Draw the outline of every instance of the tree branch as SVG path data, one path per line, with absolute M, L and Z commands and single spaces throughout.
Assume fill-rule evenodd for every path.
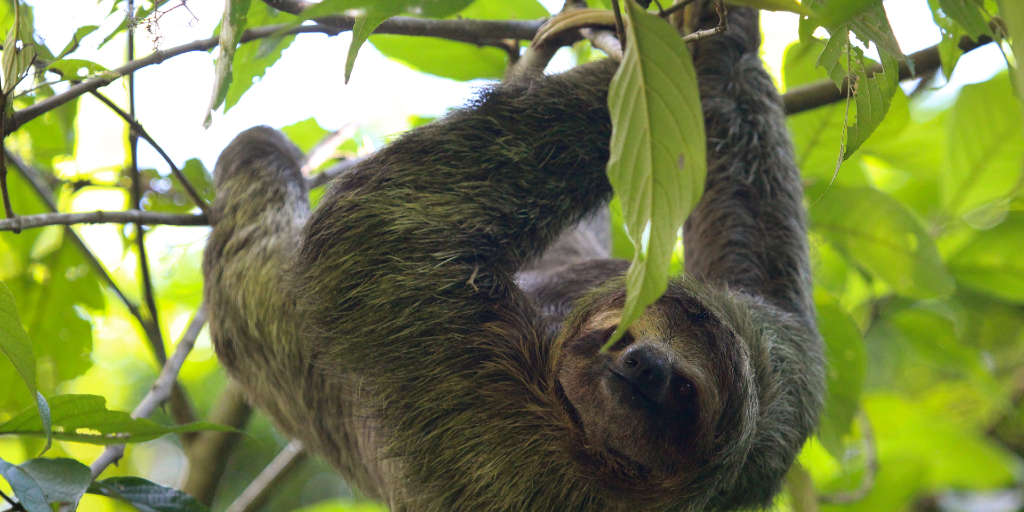
M 437 37 L 476 44 L 490 44 L 505 39 L 531 39 L 544 20 L 526 21 L 502 21 L 459 19 L 451 20 L 439 20 L 403 17 L 393 17 L 379 25 L 373 33 Z M 132 61 L 101 76 L 95 77 L 72 86 L 66 91 L 55 95 L 15 112 L 4 125 L 4 135 L 9 134 L 29 121 L 75 98 L 109 84 L 117 79 L 147 66 L 159 64 L 168 59 L 186 53 L 210 50 L 219 44 L 219 37 L 212 37 L 164 50 L 158 50 L 148 56 Z M 306 26 L 295 26 L 284 24 L 253 28 L 245 31 L 239 42 L 244 43 L 264 38 L 305 33 L 322 33 L 333 36 L 352 29 L 354 18 L 349 16 L 331 16 L 316 20 L 318 24 Z
M 136 419 L 149 417 L 153 412 L 170 398 L 177 383 L 176 379 L 184 362 L 191 351 L 206 321 L 205 307 L 200 305 L 181 338 L 173 355 L 168 359 L 148 393 L 132 412 L 131 417 Z M 125 445 L 108 445 L 101 454 L 90 466 L 93 479 L 97 478 L 109 464 L 115 463 L 123 457 Z
M 274 488 L 279 483 L 301 462 L 308 456 L 299 440 L 292 440 L 263 470 L 224 512 L 253 512 L 260 509 Z
M 22 216 L 15 219 L 0 219 L 0 231 L 12 231 L 17 228 L 27 229 L 53 225 L 96 224 L 101 223 L 118 223 L 122 224 L 137 223 L 148 225 L 201 226 L 210 224 L 205 215 L 174 214 L 135 210 L 125 211 L 99 211 L 79 213 L 50 213 Z
M 323 186 L 336 177 L 344 174 L 366 159 L 368 155 L 344 160 L 333 165 L 321 172 L 314 175 L 306 179 L 307 188 L 311 189 Z
M 169 166 L 173 175 L 178 179 L 188 196 L 199 208 L 204 214 L 209 214 L 209 206 L 167 154 L 155 141 L 135 118 L 130 114 L 122 109 L 105 96 L 97 91 L 88 91 L 121 117 L 130 127 L 132 132 L 146 140 L 164 159 Z M 134 155 L 137 149 L 137 138 L 133 148 L 133 166 L 135 166 Z M 134 208 L 138 209 L 139 205 L 135 203 Z M 138 187 L 133 184 L 133 189 Z M 133 180 L 137 179 L 133 175 Z M 142 198 L 133 198 L 137 200 Z
M 848 82 L 844 82 L 842 89 L 838 88 L 832 80 L 826 79 L 820 81 L 790 89 L 782 96 L 785 110 L 787 115 L 791 115 L 841 101 L 845 101 L 848 89 Z M 934 46 L 911 54 L 907 57 L 914 63 L 916 75 L 923 75 L 936 70 L 940 67 L 941 63 L 938 46 Z M 899 61 L 899 80 L 905 80 L 914 77 L 905 61 Z M 869 76 L 882 71 L 881 65 L 875 65 L 867 71 Z

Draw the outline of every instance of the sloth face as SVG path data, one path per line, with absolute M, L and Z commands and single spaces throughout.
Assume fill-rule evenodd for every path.
M 716 339 L 723 329 L 708 329 L 707 323 L 721 324 L 695 299 L 666 296 L 650 308 L 608 352 L 599 351 L 616 329 L 621 313 L 621 308 L 605 306 L 594 312 L 563 342 L 558 374 L 559 382 L 591 449 L 665 476 L 694 472 L 707 462 L 714 449 L 716 426 L 721 415 L 723 391 L 726 395 L 731 380 L 718 362 L 720 345 L 726 340 Z

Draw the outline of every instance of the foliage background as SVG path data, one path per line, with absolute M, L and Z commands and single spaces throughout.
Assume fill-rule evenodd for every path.
M 857 488 L 877 451 L 877 474 L 866 498 L 845 505 L 823 505 L 828 510 L 1018 510 L 1023 504 L 1024 408 L 1024 196 L 1020 193 L 1024 166 L 1024 117 L 1008 73 L 997 71 L 998 51 L 992 44 L 966 54 L 951 77 L 948 70 L 902 87 L 877 131 L 836 171 L 847 107 L 840 103 L 790 117 L 789 122 L 805 181 L 812 222 L 817 306 L 831 361 L 830 402 L 820 436 L 808 444 L 800 460 L 822 494 Z M 267 123 L 283 129 L 306 151 L 334 129 L 345 133 L 341 156 L 364 155 L 400 132 L 465 101 L 479 83 L 465 80 L 500 77 L 506 63 L 501 51 L 466 44 L 397 36 L 372 36 L 369 43 L 409 68 L 364 49 L 349 86 L 340 86 L 347 37 L 303 36 L 282 52 L 284 45 L 242 45 L 236 58 L 235 80 L 253 82 L 278 55 L 282 57 L 244 97 L 237 88 L 227 93 L 228 113 L 215 115 L 208 133 L 200 125 L 213 83 L 212 55 L 193 54 L 138 72 L 139 119 L 190 176 L 206 187 L 216 154 L 234 134 L 252 124 Z M 60 226 L 0 234 L 0 278 L 10 289 L 37 356 L 37 382 L 42 394 L 86 393 L 105 396 L 111 409 L 131 410 L 148 389 L 159 370 L 137 322 L 88 265 Z M 120 210 L 129 206 L 123 169 L 129 158 L 126 124 L 91 97 L 82 97 L 27 124 L 6 139 L 6 147 L 48 176 L 61 211 Z M 164 340 L 177 340 L 201 300 L 199 263 L 207 229 L 163 226 L 149 230 L 146 239 Z M 767 59 L 783 91 L 829 76 L 814 65 L 823 44 L 797 42 L 795 17 L 764 16 Z M 306 461 L 281 484 L 264 510 L 289 510 L 336 498 L 308 510 L 359 510 L 358 497 L 319 461 Z M 224 509 L 287 442 L 257 413 L 231 459 L 211 509 Z M 133 302 L 142 302 L 133 227 L 98 225 L 74 227 Z M 125 461 L 103 475 L 137 475 L 171 487 L 183 484 L 188 463 L 178 437 L 129 446 Z M 211 35 L 221 6 L 189 5 L 166 16 L 152 29 L 163 41 L 137 37 L 136 55 Z M 226 381 L 204 332 L 179 377 L 201 418 L 212 407 Z M 959 27 L 916 2 L 886 2 L 888 11 L 905 13 L 919 29 L 902 46 L 941 43 L 947 69 L 955 60 Z M 184 212 L 192 210 L 162 161 L 143 143 L 140 157 L 147 187 L 142 206 L 153 211 Z M 113 68 L 124 62 L 123 33 L 101 49 L 95 47 L 120 23 L 124 2 L 104 0 L 96 12 L 113 13 L 73 56 Z M 62 48 L 76 27 L 88 24 L 42 0 L 32 5 L 38 33 L 53 52 Z M 463 15 L 468 18 L 533 19 L 561 6 L 526 1 L 477 0 Z M 12 364 L 0 357 L 0 419 L 0 423 L 35 405 Z M 0 435 L 0 458 L 17 464 L 40 454 L 44 440 Z M 14 210 L 22 215 L 47 211 L 19 174 L 8 176 Z M 56 441 L 46 457 L 69 457 L 89 463 L 102 447 Z M 563 52 L 553 67 L 562 69 L 599 53 L 581 45 Z M 86 494 L 80 510 L 132 510 L 114 500 Z M 615 244 L 618 256 L 629 258 L 633 249 L 618 221 Z M 253 2 L 249 25 L 273 21 L 262 2 Z M 101 91 L 123 106 L 126 85 L 119 79 Z M 15 110 L 48 95 L 45 87 L 14 101 Z M 0 30 L 13 24 L 11 4 L 0 1 Z M 174 420 L 160 410 L 153 419 L 168 426 Z

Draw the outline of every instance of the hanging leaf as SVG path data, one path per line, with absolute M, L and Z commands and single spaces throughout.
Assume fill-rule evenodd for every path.
M 37 458 L 22 463 L 18 467 L 28 473 L 40 487 L 44 495 L 46 502 L 61 505 L 74 510 L 92 481 L 92 477 L 89 467 L 75 460 L 66 458 L 49 459 Z
M 133 419 L 128 413 L 108 410 L 105 405 L 106 399 L 100 396 L 90 395 L 69 395 L 51 396 L 50 405 L 54 439 L 90 444 L 101 445 L 132 443 L 148 441 L 170 433 L 194 432 L 207 430 L 231 432 L 235 430 L 226 426 L 207 423 L 194 423 L 165 427 L 147 419 Z M 29 409 L 22 412 L 7 422 L 0 425 L 0 435 L 18 435 L 32 437 L 43 437 L 44 431 L 37 409 Z
M 347 84 L 349 80 L 359 48 L 363 45 L 369 36 L 381 23 L 387 19 L 391 15 L 374 14 L 370 13 L 364 15 L 358 16 L 355 20 L 352 31 L 352 38 L 346 59 L 345 70 L 345 83 Z
M 208 509 L 191 496 L 180 491 L 162 486 L 138 477 L 114 477 L 93 483 L 88 489 L 89 493 L 113 498 L 129 503 L 142 512 L 208 512 Z
M 236 49 L 243 33 L 247 26 L 247 15 L 249 11 L 251 0 L 228 0 L 225 4 L 225 8 L 220 27 L 219 42 L 220 53 L 215 66 L 215 75 L 212 95 L 203 126 L 208 128 L 212 122 L 212 112 L 222 105 L 226 97 L 233 78 L 232 65 Z
M 679 230 L 687 216 L 701 196 L 706 173 L 706 145 L 703 116 L 697 85 L 696 74 L 688 51 L 677 31 L 664 20 L 629 1 L 626 8 L 628 21 L 626 52 L 610 86 L 608 102 L 613 124 L 608 176 L 621 201 L 626 227 L 636 247 L 627 276 L 627 299 L 618 328 L 609 341 L 609 347 L 649 305 L 658 299 L 667 287 L 669 269 Z
M 224 102 L 224 113 L 228 112 L 253 85 L 266 74 L 267 70 L 279 60 L 284 50 L 288 48 L 294 40 L 296 36 L 285 36 L 281 37 L 273 37 L 238 45 L 232 64 L 232 78 Z M 298 17 L 272 8 L 263 1 L 252 2 L 247 17 L 247 26 L 254 27 L 298 21 Z
M 36 388 L 36 360 L 31 341 L 23 328 L 17 310 L 13 295 L 4 283 L 0 281 L 0 352 L 4 353 L 13 364 L 31 394 L 36 396 L 36 407 L 34 411 L 39 419 L 40 434 L 46 438 L 46 443 L 44 451 L 50 447 L 51 442 L 50 411 L 46 401 Z

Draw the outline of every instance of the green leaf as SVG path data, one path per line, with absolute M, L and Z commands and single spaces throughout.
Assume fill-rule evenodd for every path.
M 27 512 L 52 512 L 40 485 L 29 472 L 22 468 L 0 459 L 0 473 L 10 485 L 21 506 L 25 508 Z
M 204 122 L 204 127 L 209 127 L 212 122 L 212 112 L 223 104 L 233 79 L 232 66 L 236 49 L 248 22 L 247 17 L 252 0 L 227 0 L 220 27 L 219 42 L 220 54 L 216 61 L 213 91 L 209 107 Z
M 63 505 L 70 505 L 70 509 L 74 509 L 92 482 L 92 477 L 89 467 L 75 460 L 66 458 L 49 459 L 37 458 L 22 463 L 18 467 L 30 474 L 34 480 L 42 489 L 45 499 L 49 503 L 57 503 Z
M 960 215 L 987 203 L 1006 197 L 1018 186 L 1024 167 L 1024 130 L 1020 103 L 1014 98 L 1007 74 L 1003 73 L 986 82 L 965 86 L 951 112 L 948 163 L 943 167 L 941 187 L 943 205 L 950 214 Z
M 114 477 L 93 483 L 88 489 L 89 493 L 108 497 L 127 502 L 143 512 L 208 512 L 208 509 L 191 496 L 180 491 L 162 486 L 138 477 Z
M 352 30 L 352 37 L 345 64 L 345 84 L 349 81 L 356 57 L 359 49 L 376 28 L 391 15 L 370 13 L 356 17 Z
M 110 71 L 103 66 L 92 61 L 77 59 L 63 59 L 51 63 L 46 69 L 54 71 L 60 74 L 62 80 L 83 80 L 98 74 L 102 74 Z
M 296 510 L 292 512 L 388 512 L 388 508 L 385 505 L 371 502 L 354 502 L 344 499 L 328 500 Z
M 315 118 L 309 118 L 280 129 L 283 134 L 306 154 L 318 143 L 331 132 L 321 127 L 317 122 Z
M 914 217 L 899 203 L 882 192 L 869 188 L 834 188 L 810 210 L 813 228 L 850 259 L 867 269 L 890 285 L 902 296 L 924 298 L 948 295 L 955 290 L 954 283 L 940 257 L 933 240 Z
M 169 433 L 193 432 L 210 430 L 215 431 L 235 431 L 229 427 L 207 423 L 194 423 L 166 427 L 146 419 L 132 419 L 128 413 L 108 410 L 105 406 L 105 398 L 93 395 L 57 395 L 50 398 L 50 404 L 54 439 L 90 444 L 101 445 L 135 443 L 152 440 Z M 0 435 L 17 435 L 33 437 L 43 437 L 43 428 L 38 411 L 34 409 L 29 409 L 22 412 L 7 422 L 0 425 Z
M 30 338 L 23 328 L 17 310 L 13 295 L 4 283 L 0 281 L 0 352 L 4 353 L 13 364 L 31 394 L 36 396 L 36 407 L 35 412 L 40 419 L 40 432 L 46 439 L 45 451 L 51 446 L 51 439 L 50 410 L 46 401 L 36 388 L 36 360 Z
M 944 13 L 965 29 L 976 40 L 979 35 L 993 35 L 982 13 L 981 7 L 976 0 L 938 0 L 939 5 Z
M 670 264 L 680 227 L 702 194 L 706 171 L 706 143 L 702 110 L 698 93 L 696 75 L 688 50 L 675 29 L 657 15 L 647 13 L 633 2 L 626 2 L 628 25 L 625 55 L 610 85 L 608 102 L 613 124 L 608 176 L 621 201 L 624 220 L 636 248 L 627 276 L 627 298 L 619 325 L 608 344 L 614 343 L 647 306 L 657 300 L 666 289 Z
M 497 48 L 435 38 L 380 34 L 370 36 L 369 40 L 377 50 L 386 56 L 419 71 L 457 80 L 463 81 L 481 78 L 503 78 L 507 66 L 508 54 Z M 479 19 L 528 20 L 549 16 L 548 11 L 535 0 L 477 0 L 459 14 L 462 18 Z
M 69 43 L 65 47 L 55 58 L 59 60 L 71 53 L 77 50 L 82 39 L 99 28 L 97 25 L 87 25 L 78 28 Z
M 30 19 L 25 16 L 27 8 L 15 1 L 16 20 L 11 29 L 7 34 L 3 47 L 2 60 L 3 74 L 2 91 L 4 95 L 10 94 L 26 75 L 28 70 L 37 54 L 36 45 L 32 39 L 33 32 Z
M 817 321 L 819 329 L 824 340 L 828 365 L 827 382 L 828 396 L 819 432 L 819 438 L 823 446 L 838 460 L 843 460 L 845 449 L 843 439 L 851 430 L 851 425 L 858 408 L 866 370 L 866 349 L 860 332 L 850 316 L 842 307 L 837 300 L 822 288 L 815 288 L 814 298 L 818 316 Z
M 960 251 L 949 260 L 949 267 L 958 282 L 1004 300 L 1024 305 L 1024 244 L 1024 212 L 1012 211 L 1004 221 L 990 230 L 981 231 Z
M 239 45 L 236 50 L 232 65 L 232 79 L 224 103 L 225 113 L 237 104 L 240 99 L 254 84 L 258 79 L 262 79 L 268 69 L 279 60 L 283 52 L 295 40 L 294 36 L 267 38 Z M 247 18 L 249 27 L 255 27 L 297 21 L 295 16 L 272 8 L 263 2 L 252 2 Z
M 1008 29 L 1011 40 L 1011 47 L 1017 64 L 1013 69 L 1017 93 L 1022 103 L 1024 103 L 1024 3 L 1013 0 L 998 0 L 1000 14 Z

